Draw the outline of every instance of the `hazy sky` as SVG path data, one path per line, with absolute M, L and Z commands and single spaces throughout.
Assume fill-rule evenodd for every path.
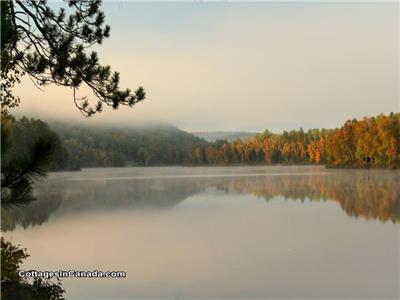
M 156 3 L 108 2 L 103 5 L 107 23 L 111 26 L 111 35 L 98 50 L 100 61 L 121 73 L 121 86 L 134 89 L 139 85 L 143 85 L 147 92 L 147 100 L 131 109 L 125 107 L 113 112 L 110 108 L 86 121 L 73 105 L 71 89 L 59 87 L 49 87 L 42 92 L 35 88 L 29 80 L 25 80 L 15 91 L 22 99 L 20 107 L 14 113 L 50 119 L 70 120 L 96 124 L 103 123 L 134 124 L 138 121 L 153 121 L 170 122 L 186 130 L 263 130 L 267 128 L 277 131 L 300 127 L 336 127 L 349 118 L 368 116 L 399 110 L 399 5 L 395 3 L 335 3 Z

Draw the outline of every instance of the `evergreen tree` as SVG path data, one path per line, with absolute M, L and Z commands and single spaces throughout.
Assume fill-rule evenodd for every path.
M 71 88 L 74 102 L 76 106 L 86 117 L 101 111 L 104 104 L 116 109 L 121 105 L 131 106 L 145 99 L 145 93 L 143 88 L 139 87 L 133 92 L 129 89 L 121 90 L 119 86 L 119 73 L 111 71 L 110 66 L 101 66 L 96 52 L 86 50 L 96 44 L 101 44 L 105 38 L 109 37 L 110 27 L 104 24 L 105 16 L 100 9 L 101 1 L 97 0 L 91 1 L 65 1 L 67 7 L 62 7 L 56 10 L 51 8 L 45 0 L 16 0 L 12 1 L 1 1 L 1 103 L 2 111 L 5 112 L 10 108 L 18 105 L 20 99 L 12 93 L 13 86 L 19 82 L 22 75 L 27 74 L 37 86 L 54 84 Z M 89 87 L 97 99 L 96 103 L 90 104 L 87 97 L 78 96 L 78 89 L 84 85 Z

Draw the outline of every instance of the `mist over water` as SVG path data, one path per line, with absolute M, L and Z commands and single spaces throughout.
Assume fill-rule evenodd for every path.
M 381 170 L 331 170 L 320 167 L 165 167 L 141 168 L 86 169 L 81 172 L 55 172 L 34 191 L 38 200 L 23 208 L 3 209 L 2 222 L 5 237 L 28 248 L 31 255 L 22 269 L 53 270 L 122 270 L 128 274 L 125 279 L 63 279 L 68 299 L 350 299 L 397 299 L 399 295 L 399 268 L 400 172 Z

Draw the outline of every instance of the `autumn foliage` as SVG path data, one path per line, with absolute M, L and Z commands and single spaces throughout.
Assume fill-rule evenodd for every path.
M 281 134 L 274 134 L 267 130 L 263 133 L 244 141 L 238 139 L 230 143 L 226 141 L 217 141 L 212 144 L 200 145 L 195 148 L 191 164 L 233 164 L 237 163 L 250 164 L 323 164 L 332 167 L 359 167 L 396 168 L 400 167 L 400 113 L 392 113 L 388 115 L 381 115 L 360 120 L 353 119 L 346 122 L 342 127 L 333 129 L 313 129 L 306 132 L 302 129 L 298 130 L 285 131 Z

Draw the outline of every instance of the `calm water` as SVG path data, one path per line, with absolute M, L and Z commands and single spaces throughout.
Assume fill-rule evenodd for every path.
M 219 167 L 201 168 L 164 167 L 157 168 L 88 169 L 81 172 L 54 173 L 36 189 L 37 201 L 22 209 L 3 210 L 2 227 L 9 230 L 2 235 L 27 248 L 31 256 L 24 265 L 24 269 L 51 270 L 124 270 L 128 276 L 124 279 L 64 279 L 63 283 L 69 299 L 322 299 L 399 299 L 400 244 L 400 171 L 330 170 L 318 167 Z

